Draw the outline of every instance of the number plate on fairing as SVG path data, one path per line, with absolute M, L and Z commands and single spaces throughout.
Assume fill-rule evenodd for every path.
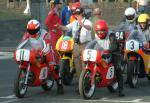
M 46 79 L 47 77 L 48 72 L 48 68 L 47 67 L 43 67 L 41 70 L 39 77 L 39 79 Z
M 112 79 L 114 76 L 114 66 L 110 67 L 109 67 L 107 72 L 106 79 Z
M 135 51 L 139 50 L 139 42 L 134 40 L 130 40 L 126 42 L 126 50 Z
M 97 57 L 97 51 L 95 50 L 89 49 L 85 49 L 83 52 L 83 61 L 91 61 L 95 62 Z
M 18 49 L 20 50 L 16 50 L 16 60 L 19 61 L 29 61 L 30 55 L 30 51 L 25 49 Z

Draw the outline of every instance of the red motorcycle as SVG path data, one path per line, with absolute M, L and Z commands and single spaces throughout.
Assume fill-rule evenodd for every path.
M 31 87 L 40 86 L 41 86 L 43 90 L 48 91 L 50 91 L 53 86 L 54 82 L 54 78 L 56 78 L 56 75 L 54 69 L 54 65 L 51 66 L 51 69 L 49 69 L 45 61 L 46 60 L 45 57 L 40 57 L 38 52 L 34 50 L 29 47 L 28 46 L 30 45 L 26 44 L 29 45 L 26 47 L 18 49 L 14 52 L 14 58 L 17 63 L 19 66 L 19 67 L 15 81 L 14 86 L 14 91 L 15 95 L 19 98 L 23 98 L 25 95 L 29 86 Z
M 79 79 L 79 92 L 82 98 L 86 99 L 90 99 L 94 94 L 96 87 L 100 88 L 101 87 L 107 87 L 110 92 L 115 92 L 118 88 L 118 83 L 116 79 L 115 73 L 115 69 L 113 64 L 112 63 L 112 58 L 110 54 L 106 53 L 107 51 L 102 50 L 85 49 L 82 53 L 82 60 L 85 67 L 83 69 Z

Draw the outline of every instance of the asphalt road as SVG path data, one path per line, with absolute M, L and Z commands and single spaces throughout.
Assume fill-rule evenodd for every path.
M 65 95 L 57 95 L 56 92 L 56 86 L 55 84 L 51 92 L 45 92 L 39 87 L 33 87 L 29 88 L 25 98 L 21 99 L 16 98 L 13 93 L 13 83 L 16 75 L 17 69 L 18 69 L 16 64 L 11 57 L 12 57 L 12 54 L 8 52 L 6 53 L 0 52 L 0 66 L 1 70 L 0 75 L 0 103 L 51 103 L 78 103 L 76 102 L 83 103 L 111 103 L 119 103 L 117 102 L 126 103 L 150 103 L 150 83 L 146 78 L 142 79 L 139 80 L 139 84 L 138 88 L 134 89 L 130 89 L 126 84 L 124 90 L 124 91 L 126 95 L 125 97 L 121 98 L 118 97 L 117 93 L 112 94 L 111 92 L 110 94 L 106 88 L 98 88 L 95 93 L 94 97 L 90 100 L 87 101 L 82 99 L 76 92 L 75 94 L 75 89 L 77 86 L 77 80 L 74 80 L 73 84 L 72 85 L 68 87 L 64 87 L 65 91 Z M 0 22 L 2 25 L 0 30 L 0 34 L 6 34 L 2 36 L 0 38 L 0 51 L 12 51 L 18 45 L 19 41 L 22 36 L 24 31 L 25 31 L 25 25 L 29 18 L 28 17 L 24 19 L 2 20 L 0 20 Z M 109 10 L 105 13 L 103 13 L 104 17 L 106 17 L 106 21 L 108 18 L 110 24 L 118 24 L 116 23 L 119 18 L 120 21 L 121 16 L 120 15 L 123 10 L 124 9 L 117 9 L 116 13 L 111 13 L 112 10 Z M 39 20 L 44 20 L 44 15 L 41 19 Z M 35 7 L 34 11 L 35 10 L 40 10 Z M 109 17 L 104 15 L 109 14 Z M 34 6 L 40 6 L 38 5 L 34 4 L 36 5 Z M 41 6 L 41 10 L 43 10 L 42 8 Z M 116 14 L 117 16 L 118 18 L 116 18 Z M 7 30 L 6 32 L 6 28 L 8 28 Z M 10 26 L 8 25 L 11 24 Z
M 126 96 L 121 98 L 119 97 L 118 97 L 117 93 L 109 93 L 107 89 L 105 88 L 97 88 L 95 94 L 91 100 L 83 100 L 75 91 L 75 87 L 77 87 L 77 80 L 74 80 L 72 85 L 67 87 L 64 87 L 65 91 L 65 94 L 63 95 L 57 95 L 56 92 L 56 86 L 55 84 L 51 91 L 47 92 L 45 92 L 39 87 L 32 87 L 28 88 L 27 94 L 26 94 L 25 98 L 21 99 L 16 98 L 14 94 L 13 93 L 13 84 L 16 74 L 18 67 L 17 69 L 17 64 L 14 62 L 12 58 L 4 58 L 3 56 L 4 59 L 1 58 L 0 61 L 1 72 L 0 73 L 1 78 L 0 79 L 0 103 L 51 103 L 49 102 L 54 103 L 89 103 L 123 103 L 150 103 L 150 83 L 146 78 L 142 79 L 139 80 L 139 83 L 137 88 L 133 89 L 129 88 L 127 84 L 125 84 L 124 88 L 124 92 L 126 95 Z

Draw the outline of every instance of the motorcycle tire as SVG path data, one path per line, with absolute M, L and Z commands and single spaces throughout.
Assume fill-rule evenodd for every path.
M 115 80 L 112 84 L 107 87 L 107 89 L 110 91 L 108 92 L 115 93 L 118 89 L 118 82 L 116 81 Z
M 91 79 L 92 75 L 91 71 L 87 70 L 82 70 L 79 80 L 79 92 L 81 97 L 85 99 L 91 99 L 93 96 L 95 92 L 96 86 L 95 88 L 95 84 L 94 83 L 91 87 L 91 81 L 92 77 Z
M 18 69 L 17 75 L 15 80 L 14 83 L 14 95 L 15 93 L 16 97 L 21 98 L 23 98 L 25 95 L 27 91 L 28 87 L 28 85 L 23 84 L 25 83 L 26 71 L 27 70 L 24 70 Z
M 148 81 L 150 82 L 150 76 L 147 76 Z
M 73 73 L 70 72 L 70 66 L 69 59 L 62 59 L 64 60 L 60 60 L 59 67 L 60 65 L 60 71 L 63 84 L 67 86 L 70 85 L 71 85 L 72 81 L 73 81 L 73 77 L 74 77 Z
M 41 86 L 44 91 L 50 91 L 52 88 L 54 84 L 54 80 L 51 74 L 46 81 L 45 80 L 44 84 L 41 85 L 43 86 Z
M 135 61 L 128 61 L 127 66 L 127 80 L 130 87 L 131 88 L 136 88 L 137 87 L 138 79 L 138 75 L 137 66 L 137 62 Z

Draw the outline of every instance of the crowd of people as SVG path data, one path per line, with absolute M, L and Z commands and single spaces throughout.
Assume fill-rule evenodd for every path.
M 56 50 L 55 49 L 56 43 L 57 41 L 61 36 L 66 31 L 71 33 L 73 37 L 75 42 L 73 54 L 74 56 L 74 62 L 77 74 L 78 79 L 79 77 L 82 69 L 81 56 L 82 49 L 84 49 L 87 45 L 88 44 L 93 43 L 95 44 L 93 48 L 97 48 L 102 47 L 100 48 L 108 49 L 110 54 L 112 54 L 113 62 L 115 67 L 117 80 L 119 85 L 119 96 L 124 96 L 123 89 L 123 80 L 122 71 L 120 67 L 118 66 L 120 62 L 120 55 L 118 55 L 120 51 L 119 49 L 119 45 L 113 31 L 109 30 L 108 25 L 106 20 L 102 20 L 101 17 L 102 12 L 99 7 L 91 8 L 93 10 L 92 14 L 92 17 L 87 16 L 88 13 L 85 13 L 85 7 L 77 0 L 67 0 L 67 2 L 65 5 L 61 5 L 65 3 L 61 0 L 51 0 L 50 3 L 50 10 L 45 20 L 45 24 L 48 29 L 48 33 L 40 27 L 40 23 L 36 20 L 30 20 L 27 24 L 27 32 L 23 37 L 22 41 L 23 41 L 30 38 L 30 39 L 33 44 L 36 42 L 41 40 L 41 38 L 44 40 L 48 40 L 48 44 L 51 45 L 53 51 L 54 49 L 54 58 L 49 57 L 48 53 L 46 53 L 52 49 L 49 48 L 45 53 L 40 55 L 46 55 L 48 59 L 46 60 L 53 59 L 56 61 L 57 69 L 59 68 L 59 56 Z M 123 21 L 118 27 L 119 30 L 123 30 L 131 33 L 132 32 L 138 32 L 137 34 L 137 38 L 144 44 L 145 48 L 149 48 L 150 46 L 149 42 L 150 40 L 149 16 L 145 13 L 139 14 L 137 14 L 137 10 L 139 11 L 143 10 L 141 6 L 140 7 L 140 8 L 136 10 L 134 8 L 130 7 L 126 8 L 124 14 L 124 19 Z M 61 81 L 61 77 L 56 80 L 58 87 L 58 93 L 63 94 L 64 90 L 63 85 Z M 39 41 L 38 46 L 40 46 L 40 42 Z

